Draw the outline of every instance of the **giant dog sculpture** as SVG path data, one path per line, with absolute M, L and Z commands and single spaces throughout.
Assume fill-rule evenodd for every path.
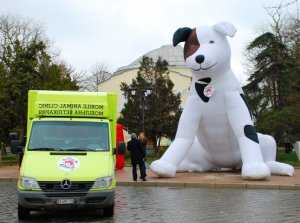
M 184 49 L 184 58 L 188 67 L 192 69 L 193 76 L 189 95 L 179 122 L 175 139 L 161 158 L 153 162 L 150 167 L 153 172 L 162 177 L 174 177 L 177 171 L 206 171 L 218 168 L 242 168 L 242 177 L 248 179 L 265 179 L 271 174 L 287 175 L 292 176 L 294 172 L 294 168 L 292 166 L 275 161 L 276 153 L 276 142 L 272 136 L 257 133 L 253 124 L 252 118 L 244 98 L 242 89 L 238 81 L 232 71 L 230 63 L 231 57 L 231 52 L 229 44 L 227 40 L 227 36 L 233 37 L 236 31 L 235 27 L 231 23 L 222 22 L 211 27 L 207 26 L 202 26 L 192 29 L 186 27 L 178 29 L 174 34 L 173 41 L 174 46 L 181 42 L 185 42 Z

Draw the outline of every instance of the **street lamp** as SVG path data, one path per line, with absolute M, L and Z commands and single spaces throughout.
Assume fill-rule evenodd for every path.
M 142 130 L 144 133 L 145 129 L 145 98 L 149 95 L 151 94 L 152 90 L 151 88 L 146 88 L 148 89 L 130 89 L 130 91 L 132 95 L 136 95 L 137 94 L 135 93 L 140 91 L 141 95 L 140 93 L 141 100 L 140 100 L 142 103 Z

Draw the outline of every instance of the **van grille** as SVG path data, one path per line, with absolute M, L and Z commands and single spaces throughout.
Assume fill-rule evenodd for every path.
M 94 182 L 95 181 L 91 181 L 79 182 L 77 181 L 71 182 L 71 185 L 69 189 L 63 189 L 61 185 L 61 182 L 57 181 L 52 181 L 48 182 L 44 181 L 38 181 L 40 187 L 42 191 L 47 192 L 88 192 L 91 187 L 93 186 Z
M 71 198 L 76 197 L 85 197 L 87 195 L 87 191 L 86 193 L 74 192 L 49 192 L 50 193 L 45 193 L 45 196 L 48 197 L 73 197 Z

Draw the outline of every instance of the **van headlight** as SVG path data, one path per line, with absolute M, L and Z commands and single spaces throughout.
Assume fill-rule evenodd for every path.
M 21 177 L 21 184 L 23 188 L 29 190 L 36 189 L 40 189 L 38 182 L 37 183 L 36 179 L 29 177 Z
M 96 179 L 92 188 L 92 189 L 107 188 L 111 186 L 112 184 L 112 182 L 113 178 L 111 177 L 101 177 L 103 178 L 98 178 Z

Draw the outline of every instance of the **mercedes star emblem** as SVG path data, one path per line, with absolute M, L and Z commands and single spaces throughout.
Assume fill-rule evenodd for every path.
M 67 179 L 65 179 L 61 181 L 61 185 L 60 185 L 62 189 L 67 190 L 71 188 L 71 181 Z

